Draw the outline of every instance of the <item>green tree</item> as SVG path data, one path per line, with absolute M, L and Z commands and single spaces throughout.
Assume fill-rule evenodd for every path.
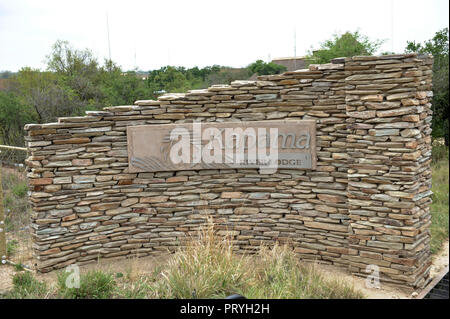
M 5 71 L 0 71 L 0 79 L 7 79 L 13 76 L 15 74 L 12 72 L 7 70 Z
M 76 91 L 69 86 L 57 73 L 51 72 L 42 72 L 39 70 L 26 67 L 20 70 L 14 80 L 14 92 L 21 97 L 22 103 L 31 107 L 37 116 L 37 121 L 40 123 L 55 121 L 59 117 L 82 114 L 83 107 L 85 104 L 79 97 Z
M 376 40 L 372 41 L 366 36 L 359 33 L 359 30 L 352 33 L 350 31 L 343 34 L 334 34 L 332 38 L 321 43 L 321 48 L 310 53 L 313 63 L 329 63 L 333 58 L 342 57 L 348 57 L 362 55 L 372 55 L 378 50 L 385 40 Z
M 150 93 L 146 81 L 135 71 L 122 72 L 122 71 L 113 61 L 105 61 L 105 66 L 100 69 L 100 87 L 103 97 L 101 104 L 105 106 L 133 104 L 135 100 L 150 98 Z
M 186 72 L 184 68 L 169 66 L 165 66 L 158 70 L 150 71 L 147 79 L 149 87 L 153 96 L 157 96 L 161 92 L 183 92 L 191 88 L 190 84 L 185 75 Z
M 35 114 L 31 108 L 25 104 L 22 103 L 19 98 L 12 92 L 6 92 L 0 91 L 0 143 L 8 145 L 22 146 L 24 145 L 23 128 L 25 124 L 36 120 Z
M 47 68 L 57 76 L 58 80 L 59 88 L 68 93 L 70 98 L 66 100 L 66 105 L 72 105 L 73 114 L 77 114 L 88 109 L 98 109 L 106 106 L 117 105 L 132 104 L 135 100 L 149 97 L 149 89 L 147 83 L 134 71 L 123 72 L 119 66 L 111 60 L 105 59 L 102 67 L 89 49 L 81 50 L 75 49 L 66 41 L 57 41 L 52 47 L 52 51 L 47 57 Z
M 184 92 L 191 89 L 197 89 L 206 88 L 214 84 L 226 84 L 238 79 L 241 80 L 246 79 L 252 75 L 248 68 L 234 68 L 215 65 L 202 68 L 194 67 L 189 69 L 182 67 L 166 66 L 159 69 L 148 72 L 147 86 L 151 97 L 155 98 L 159 95 L 165 92 Z M 279 69 L 279 66 L 275 64 L 275 68 Z M 271 71 L 268 73 L 276 73 L 276 71 Z
M 73 48 L 68 41 L 64 41 L 58 40 L 52 47 L 52 51 L 47 57 L 47 68 L 48 70 L 56 73 L 63 84 L 71 88 L 81 101 L 98 101 L 103 97 L 100 92 L 98 84 L 99 84 L 99 65 L 97 60 L 89 49 L 79 50 Z
M 89 49 L 79 50 L 74 48 L 66 41 L 59 40 L 52 47 L 50 53 L 47 57 L 47 71 L 26 67 L 14 74 L 4 73 L 9 77 L 4 90 L 13 95 L 7 97 L 3 96 L 3 100 L 8 107 L 4 106 L 2 110 L 2 120 L 4 124 L 9 118 L 11 125 L 2 125 L 4 140 L 9 139 L 12 144 L 13 139 L 9 138 L 20 119 L 28 118 L 40 123 L 56 121 L 58 117 L 81 115 L 87 110 L 100 109 L 105 106 L 131 104 L 136 100 L 150 97 L 150 89 L 146 81 L 135 71 L 123 72 L 119 66 L 112 61 L 105 60 L 102 67 Z M 18 109 L 16 121 L 12 116 L 10 104 Z M 29 117 L 23 117 L 22 110 L 26 113 Z
M 98 62 L 89 49 L 81 50 L 74 49 L 69 43 L 68 41 L 57 40 L 52 47 L 52 52 L 47 57 L 47 68 L 51 71 L 69 76 L 79 75 L 92 76 L 98 71 Z
M 243 80 L 247 79 L 252 76 L 253 73 L 247 68 L 237 68 L 213 66 L 210 73 L 207 76 L 203 87 L 208 87 L 215 84 L 228 84 L 235 80 Z
M 247 67 L 253 74 L 255 73 L 259 75 L 263 75 L 278 74 L 287 70 L 288 69 L 284 66 L 280 65 L 270 62 L 267 63 L 262 60 L 257 60 L 257 61 L 251 64 Z
M 422 43 L 416 43 L 415 41 L 407 42 L 406 52 L 416 52 L 422 54 L 432 54 L 434 58 L 433 71 L 433 97 L 432 101 L 433 119 L 432 123 L 433 133 L 432 132 L 433 137 L 445 137 L 445 145 L 449 145 L 449 28 L 445 28 L 435 33 L 433 38 Z

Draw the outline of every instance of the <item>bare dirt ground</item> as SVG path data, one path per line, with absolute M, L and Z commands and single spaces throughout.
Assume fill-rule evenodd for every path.
M 415 297 L 414 291 L 410 289 L 404 289 L 394 285 L 387 284 L 380 282 L 380 288 L 370 288 L 366 287 L 366 279 L 362 277 L 358 277 L 348 273 L 345 269 L 338 268 L 330 266 L 318 265 L 316 266 L 327 275 L 332 277 L 349 283 L 359 290 L 369 299 L 411 299 Z M 137 277 L 141 274 L 152 273 L 156 267 L 165 265 L 164 264 L 171 255 L 165 255 L 128 259 L 106 260 L 84 265 L 80 267 L 81 272 L 96 269 L 118 273 L 128 274 L 129 278 Z M 447 239 L 439 253 L 433 256 L 433 264 L 431 270 L 431 277 L 433 278 L 443 269 L 449 265 L 449 242 Z M 13 266 L 7 265 L 0 267 L 0 293 L 8 290 L 12 288 L 12 277 L 16 272 Z M 56 284 L 57 272 L 53 272 L 44 274 L 37 273 L 36 278 L 43 280 L 52 285 Z
M 380 288 L 370 288 L 366 287 L 366 279 L 362 277 L 358 277 L 348 273 L 343 269 L 337 269 L 334 267 L 328 267 L 320 266 L 327 272 L 333 271 L 335 277 L 346 281 L 353 284 L 355 288 L 359 290 L 365 294 L 365 297 L 369 299 L 414 299 L 416 294 L 413 293 L 415 292 L 419 293 L 421 291 L 414 291 L 410 289 L 405 289 L 398 286 L 380 282 Z M 449 264 L 449 242 L 448 240 L 444 242 L 440 252 L 432 257 L 432 266 L 430 272 L 431 279 L 432 279 Z
M 81 273 L 91 270 L 101 270 L 107 272 L 128 274 L 130 278 L 136 277 L 141 274 L 147 274 L 151 273 L 159 266 L 164 265 L 167 260 L 172 255 L 168 254 L 153 256 L 148 256 L 139 258 L 99 260 L 99 262 L 91 263 L 79 267 Z M 44 280 L 50 283 L 55 283 L 57 279 L 57 270 L 49 273 L 36 273 L 36 278 L 40 280 Z
M 4 292 L 12 288 L 12 277 L 16 272 L 13 266 L 7 265 L 3 265 L 1 266 L 0 267 L 0 293 Z
M 155 269 L 155 268 L 164 264 L 170 256 L 170 254 L 163 254 L 163 255 L 143 257 L 139 258 L 121 259 L 112 259 L 102 260 L 80 266 L 80 272 L 83 273 L 92 270 L 101 270 L 114 273 L 119 273 L 128 274 L 130 278 L 136 277 L 140 274 L 152 273 Z M 15 267 L 9 264 L 0 267 L 0 293 L 3 293 L 9 290 L 13 287 L 12 282 L 12 278 L 16 272 Z M 35 277 L 39 280 L 47 282 L 51 286 L 56 284 L 57 280 L 58 271 L 54 271 L 49 273 L 38 273 L 33 271 Z
M 443 246 L 440 252 L 434 256 L 433 257 L 433 262 L 432 267 L 430 273 L 432 278 L 433 278 L 442 271 L 445 267 L 449 265 L 449 242 L 447 239 L 447 241 L 443 243 Z

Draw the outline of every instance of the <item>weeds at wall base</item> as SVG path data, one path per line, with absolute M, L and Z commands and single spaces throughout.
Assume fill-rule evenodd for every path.
M 170 299 L 213 298 L 221 299 L 236 292 L 249 298 L 297 298 L 302 299 L 321 298 L 364 298 L 363 294 L 344 282 L 328 278 L 313 265 L 301 263 L 290 247 L 286 246 L 263 247 L 256 256 L 236 254 L 230 241 L 215 235 L 213 228 L 209 227 L 203 231 L 197 239 L 190 242 L 171 256 L 165 265 L 154 268 L 152 272 L 142 273 L 136 270 L 123 273 L 114 273 L 110 271 L 93 270 L 80 274 L 80 288 L 67 288 L 66 283 L 69 273 L 62 270 L 58 273 L 56 286 L 49 286 L 45 283 L 37 280 L 30 272 L 15 274 L 13 281 L 14 287 L 5 298 L 67 298 L 71 299 L 142 298 L 166 298 Z

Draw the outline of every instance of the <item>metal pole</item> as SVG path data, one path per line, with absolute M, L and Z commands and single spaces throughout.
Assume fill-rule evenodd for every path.
M 23 151 L 27 151 L 27 148 L 19 147 L 4 145 L 0 145 L 0 149 L 15 150 Z
M 393 27 L 394 19 L 394 7 L 393 0 L 391 0 L 391 53 L 394 54 L 394 25 Z
M 110 64 L 111 62 L 111 56 L 110 41 L 109 24 L 108 12 L 106 11 L 107 28 L 107 33 L 108 43 L 109 59 Z
M 297 70 L 296 61 L 297 63 L 296 47 L 296 26 L 294 29 L 294 69 Z
M 2 172 L 1 163 L 0 165 L 0 256 L 1 260 L 0 264 L 4 265 L 5 263 L 6 265 L 6 251 L 7 253 L 6 246 L 6 228 L 4 211 L 3 200 L 2 176 Z

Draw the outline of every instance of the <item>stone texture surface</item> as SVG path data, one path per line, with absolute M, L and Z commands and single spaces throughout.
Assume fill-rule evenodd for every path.
M 84 117 L 60 118 L 57 123 L 26 125 L 28 148 L 30 156 L 27 161 L 29 186 L 31 190 L 33 245 L 38 271 L 47 272 L 73 263 L 84 264 L 101 258 L 156 254 L 168 249 L 172 251 L 211 217 L 222 236 L 230 236 L 239 251 L 255 252 L 261 244 L 272 244 L 276 241 L 292 245 L 300 258 L 346 267 L 352 272 L 366 276 L 366 266 L 372 264 L 379 266 L 382 281 L 420 287 L 428 281 L 431 260 L 429 245 L 431 170 L 431 58 L 409 54 L 375 57 L 335 58 L 333 63 L 276 75 L 261 76 L 255 81 L 236 81 L 228 85 L 215 85 L 207 89 L 165 95 L 156 100 L 137 100 L 135 105 L 109 107 L 102 111 L 91 111 Z M 220 169 L 143 173 L 128 173 L 126 126 L 191 122 L 196 119 L 206 122 L 253 121 L 271 119 L 316 120 L 317 168 L 313 171 L 282 169 L 271 175 L 260 174 L 257 169 Z
M 359 114 L 372 109 L 377 113 L 370 116 L 351 116 L 346 119 L 349 129 L 347 138 L 348 166 L 348 212 L 350 219 L 348 247 L 353 253 L 344 257 L 349 261 L 349 269 L 356 273 L 364 273 L 367 264 L 378 264 L 384 280 L 418 287 L 423 286 L 428 279 L 431 262 L 429 244 L 430 239 L 429 228 L 431 221 L 430 210 L 431 196 L 431 171 L 430 167 L 431 155 L 431 101 L 429 97 L 432 89 L 431 77 L 432 59 L 427 57 L 419 59 L 415 56 L 399 55 L 391 62 L 374 60 L 363 73 L 375 80 L 367 80 L 365 76 L 359 76 L 357 81 L 352 77 L 347 78 L 348 88 L 346 89 L 347 103 L 346 110 L 348 114 Z M 353 92 L 370 85 L 375 89 L 378 83 L 384 85 L 377 88 L 377 95 L 383 96 L 382 105 L 368 105 L 367 100 Z M 394 68 L 401 68 L 400 77 L 404 82 L 393 81 L 398 77 L 392 77 L 392 82 L 382 76 Z M 355 67 L 367 64 L 357 59 L 347 59 L 346 65 Z

